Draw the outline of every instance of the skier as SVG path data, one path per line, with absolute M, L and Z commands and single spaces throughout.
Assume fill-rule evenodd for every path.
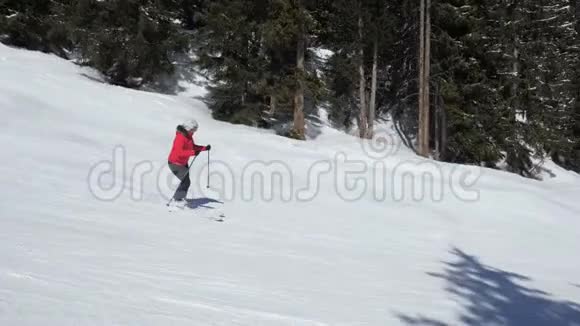
M 201 146 L 194 144 L 193 135 L 198 130 L 198 124 L 196 120 L 191 119 L 177 126 L 176 134 L 173 143 L 172 149 L 168 158 L 168 165 L 173 174 L 181 181 L 173 197 L 172 201 L 179 207 L 185 207 L 185 200 L 190 184 L 189 169 L 188 162 L 190 157 L 198 155 L 201 151 L 208 151 L 211 149 L 211 145 Z

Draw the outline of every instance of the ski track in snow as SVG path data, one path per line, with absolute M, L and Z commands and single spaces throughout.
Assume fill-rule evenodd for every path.
M 121 144 L 125 151 L 125 165 L 129 168 L 141 162 L 152 162 L 155 171 L 165 166 L 176 123 L 193 115 L 201 123 L 195 142 L 212 145 L 212 161 L 229 163 L 238 185 L 245 165 L 255 160 L 287 162 L 293 167 L 295 185 L 307 182 L 307 169 L 318 160 L 332 160 L 339 151 L 351 158 L 373 163 L 354 139 L 321 123 L 317 138 L 304 143 L 276 136 L 272 132 L 214 121 L 202 102 L 183 96 L 170 96 L 141 92 L 103 84 L 96 73 L 50 55 L 9 48 L 0 44 L 0 140 L 2 144 L 0 173 L 0 325 L 447 325 L 530 325 L 527 315 L 537 318 L 539 325 L 580 325 L 580 267 L 577 257 L 580 229 L 580 176 L 548 163 L 548 168 L 558 176 L 540 182 L 497 171 L 438 163 L 424 168 L 409 163 L 423 161 L 404 148 L 383 160 L 389 174 L 399 167 L 402 172 L 443 171 L 431 184 L 445 183 L 453 170 L 483 172 L 475 187 L 480 193 L 480 199 L 471 203 L 457 199 L 449 189 L 443 190 L 444 201 L 376 200 L 370 192 L 354 203 L 338 198 L 331 175 L 321 177 L 319 194 L 310 202 L 242 200 L 239 196 L 225 203 L 213 202 L 217 192 L 205 191 L 205 156 L 195 162 L 191 175 L 200 175 L 190 194 L 203 204 L 204 210 L 169 213 L 165 206 L 167 193 L 159 193 L 154 176 L 143 179 L 141 200 L 132 200 L 129 187 L 113 200 L 99 200 L 88 190 L 89 169 L 102 160 L 111 160 L 114 147 Z M 227 215 L 223 224 L 202 217 L 222 212 Z M 132 185 L 129 175 L 115 175 L 116 184 Z M 223 182 L 215 177 L 211 187 L 218 190 Z M 402 178 L 396 174 L 393 189 L 399 189 Z M 203 94 L 204 90 L 191 88 L 190 93 Z

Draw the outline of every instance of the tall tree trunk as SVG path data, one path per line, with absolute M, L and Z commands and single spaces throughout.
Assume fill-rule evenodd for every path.
M 448 158 L 447 152 L 448 144 L 447 127 L 448 129 L 447 122 L 447 117 L 445 109 L 445 104 L 442 97 L 439 98 L 440 104 L 440 143 L 441 141 L 440 150 L 440 159 L 443 160 L 447 160 Z
M 433 132 L 434 136 L 434 157 L 437 161 L 442 159 L 441 150 L 441 118 L 440 95 L 440 88 L 439 84 L 436 84 L 435 91 L 435 100 L 434 107 L 435 105 L 434 120 L 434 128 Z
M 511 74 L 512 78 L 511 93 L 512 99 L 511 103 L 512 107 L 512 117 L 514 124 L 517 120 L 519 115 L 521 114 L 518 96 L 519 63 L 519 34 L 520 32 L 517 27 L 520 22 L 519 7 L 521 4 L 516 1 L 508 6 L 508 12 L 511 12 L 511 17 L 512 21 L 510 26 L 511 30 L 512 44 L 513 45 L 512 52 L 512 61 Z M 514 137 L 514 141 L 517 137 L 517 129 L 515 124 L 512 129 Z
M 241 98 L 241 105 L 244 106 L 245 106 L 246 102 L 246 98 L 248 86 L 248 82 L 244 82 L 244 90 L 242 91 Z
M 299 33 L 297 43 L 297 63 L 296 61 L 297 85 L 294 97 L 294 111 L 293 132 L 292 136 L 298 139 L 305 139 L 305 129 L 304 106 L 304 80 L 303 82 L 304 75 L 305 45 L 305 38 L 303 28 Z
M 359 97 L 360 104 L 359 121 L 359 132 L 360 138 L 365 138 L 366 134 L 367 126 L 367 111 L 365 90 L 366 90 L 365 76 L 364 63 L 364 58 L 363 27 L 362 6 L 362 1 L 359 1 L 358 31 L 359 41 L 358 39 L 359 51 Z
M 430 0 L 421 0 L 420 9 L 420 33 L 419 76 L 419 104 L 418 149 L 419 154 L 425 157 L 429 157 L 429 141 L 430 137 L 429 129 L 430 125 L 429 118 L 429 82 L 430 74 L 429 75 L 430 66 Z
M 423 84 L 424 88 L 423 97 L 424 95 L 423 105 L 424 107 L 422 112 L 423 114 L 423 142 L 425 149 L 424 156 L 428 156 L 430 151 L 430 81 L 430 60 L 431 38 L 431 21 L 430 17 L 431 7 L 431 0 L 426 0 L 426 4 L 425 13 L 426 17 L 425 30 L 425 51 L 424 62 L 425 66 L 424 71 L 424 82 Z
M 372 139 L 374 132 L 374 124 L 376 109 L 376 103 L 377 81 L 377 77 L 378 55 L 378 36 L 375 36 L 373 43 L 373 64 L 372 69 L 371 92 L 370 99 L 367 131 L 366 135 L 368 139 Z
M 270 109 L 269 114 L 271 115 L 275 114 L 277 107 L 277 100 L 276 95 L 272 94 L 271 96 L 270 94 Z
M 424 64 L 425 58 L 425 0 L 420 0 L 420 9 L 419 40 L 419 51 L 418 66 L 419 70 L 418 83 L 418 124 L 417 147 L 419 155 L 427 156 L 427 153 L 425 145 L 423 141 L 424 137 L 423 135 L 424 131 L 424 117 L 423 113 L 424 107 L 424 93 L 425 89 L 424 86 L 425 78 L 424 80 L 425 66 Z
M 517 41 L 518 43 L 518 38 L 519 37 L 515 36 L 513 47 L 513 54 L 512 73 L 513 77 L 512 90 L 513 101 L 514 113 L 514 120 L 517 121 L 518 115 L 522 114 L 523 116 L 524 112 L 520 110 L 519 100 L 517 99 L 518 94 L 518 90 L 519 68 L 519 53 Z
M 435 159 L 445 161 L 447 158 L 446 154 L 447 142 L 447 125 L 445 109 L 445 105 L 442 98 L 441 93 L 441 87 L 440 83 L 436 83 L 435 100 L 434 106 L 435 110 L 433 117 L 434 117 L 434 131 L 433 131 L 435 146 Z

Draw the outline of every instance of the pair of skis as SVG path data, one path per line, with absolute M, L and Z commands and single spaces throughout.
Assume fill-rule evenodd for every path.
M 224 222 L 226 217 L 224 213 L 220 211 L 213 213 L 210 209 L 204 208 L 190 208 L 186 205 L 183 207 L 175 206 L 171 204 L 173 201 L 172 199 L 167 205 L 169 212 L 177 212 L 181 211 L 190 210 L 195 213 L 203 211 L 206 211 L 210 213 L 206 214 L 202 214 L 202 217 L 207 219 L 210 220 L 220 222 Z M 193 214 L 196 215 L 198 214 Z

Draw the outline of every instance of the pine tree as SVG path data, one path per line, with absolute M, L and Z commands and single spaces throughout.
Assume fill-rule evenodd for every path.
M 490 165 L 499 159 L 500 154 L 492 134 L 502 110 L 501 103 L 496 93 L 497 85 L 495 81 L 496 72 L 487 65 L 494 59 L 493 38 L 479 25 L 481 21 L 488 25 L 492 19 L 479 16 L 489 11 L 484 4 L 471 4 L 467 2 L 443 1 L 433 3 L 433 25 L 438 26 L 433 35 L 433 49 L 432 58 L 434 93 L 437 114 L 434 119 L 438 127 L 434 138 L 439 145 L 437 156 L 441 159 L 453 162 Z
M 186 46 L 183 36 L 179 32 L 179 26 L 174 22 L 178 14 L 176 10 L 178 4 L 172 1 L 124 0 L 115 1 L 97 2 L 93 0 L 79 0 L 75 5 L 75 14 L 72 19 L 71 26 L 74 31 L 73 41 L 77 44 L 76 48 L 85 64 L 91 65 L 105 74 L 113 84 L 130 87 L 137 87 L 153 82 L 157 76 L 173 72 L 172 56 L 175 52 L 182 51 Z
M 277 123 L 292 121 L 292 126 L 282 133 L 294 138 L 305 139 L 305 105 L 315 99 L 319 86 L 316 75 L 309 68 L 309 62 L 312 56 L 307 49 L 307 42 L 313 25 L 308 6 L 298 0 L 277 0 L 275 1 L 216 1 L 210 5 L 207 17 L 207 24 L 203 29 L 199 42 L 200 66 L 211 80 L 210 92 L 207 101 L 215 117 L 227 121 L 265 127 L 270 127 Z
M 233 1 L 222 0 L 212 2 L 209 6 L 205 25 L 200 36 L 196 41 L 196 47 L 199 57 L 198 63 L 211 82 L 207 99 L 208 104 L 215 118 L 232 122 L 253 125 L 262 125 L 261 112 L 265 109 L 263 96 L 267 87 L 267 77 L 266 73 L 268 65 L 263 45 L 264 35 L 262 31 L 267 16 L 266 1 Z
M 331 5 L 323 37 L 325 46 L 334 52 L 333 57 L 328 61 L 326 74 L 327 86 L 331 95 L 330 117 L 336 122 L 345 127 L 349 128 L 352 120 L 356 120 L 360 138 L 372 138 L 374 120 L 381 111 L 381 105 L 386 105 L 385 101 L 379 103 L 378 99 L 384 99 L 388 90 L 380 85 L 385 85 L 387 72 L 392 66 L 388 64 L 386 59 L 390 54 L 394 41 L 394 29 L 392 9 L 392 2 L 378 1 L 356 1 L 354 8 L 350 1 L 334 1 Z
M 66 0 L 49 0 L 45 1 L 25 0 L 3 0 L 0 4 L 0 41 L 9 44 L 20 47 L 47 52 L 53 52 L 63 57 L 67 57 L 66 49 L 70 47 L 65 21 L 67 14 L 67 10 L 70 1 Z
M 562 22 L 558 25 L 560 30 L 564 30 L 563 36 L 566 41 L 564 49 L 564 61 L 566 70 L 564 72 L 571 82 L 563 84 L 566 95 L 565 99 L 568 110 L 561 127 L 565 130 L 561 131 L 565 137 L 563 142 L 557 145 L 552 151 L 551 156 L 554 161 L 566 168 L 580 172 L 580 2 L 576 0 L 572 0 L 569 4 L 564 3 L 554 8 L 560 8 L 560 13 L 564 12 L 568 14 L 569 22 Z M 563 10 L 564 5 L 570 5 L 569 10 Z

